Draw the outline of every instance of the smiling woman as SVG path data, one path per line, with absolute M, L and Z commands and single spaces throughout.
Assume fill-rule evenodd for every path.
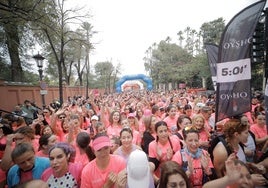
M 185 144 L 186 144 L 186 147 L 181 150 L 176 152 L 171 160 L 176 162 L 180 165 L 181 165 L 183 169 L 188 176 L 193 187 L 197 188 L 200 187 L 210 179 L 215 179 L 216 175 L 212 162 L 208 153 L 208 152 L 200 148 L 199 137 L 199 132 L 197 128 L 193 126 L 189 126 L 185 128 L 184 128 L 183 132 Z

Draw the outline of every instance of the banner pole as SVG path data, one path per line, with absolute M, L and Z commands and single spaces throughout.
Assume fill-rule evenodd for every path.
M 268 14 L 268 9 L 267 7 L 264 11 L 265 17 L 265 27 L 264 31 L 265 35 L 265 39 L 264 43 L 265 53 L 264 57 L 265 61 L 264 67 L 265 75 L 264 73 L 265 77 L 265 92 L 264 90 L 265 96 L 265 112 L 266 122 L 267 134 L 268 132 L 268 87 L 267 83 L 268 73 L 268 57 L 267 59 L 268 51 L 268 17 L 267 12 Z

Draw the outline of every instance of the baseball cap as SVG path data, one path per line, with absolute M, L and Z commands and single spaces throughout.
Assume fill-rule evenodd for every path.
M 132 118 L 136 116 L 135 115 L 134 113 L 129 113 L 127 116 L 127 118 L 131 118 L 132 116 Z
M 91 118 L 91 120 L 94 120 L 98 121 L 99 119 L 97 115 L 93 115 Z
M 93 151 L 97 151 L 104 147 L 109 146 L 111 146 L 110 138 L 108 136 L 104 135 L 100 136 L 94 139 L 92 143 L 92 148 L 95 150 Z
M 195 105 L 200 108 L 201 108 L 205 106 L 205 104 L 204 103 L 200 103 L 200 102 Z
M 152 113 L 150 109 L 145 109 L 144 112 L 145 117 L 146 116 L 150 116 Z
M 147 157 L 147 155 L 142 151 L 137 149 L 130 154 L 127 165 L 127 183 L 129 188 L 136 188 L 138 187 L 143 188 L 147 188 L 149 187 L 150 179 L 150 172 L 149 163 Z

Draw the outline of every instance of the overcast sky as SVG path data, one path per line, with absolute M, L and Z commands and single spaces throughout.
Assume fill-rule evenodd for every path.
M 154 42 L 158 43 L 162 40 L 166 39 L 167 36 L 171 37 L 172 41 L 177 43 L 178 39 L 176 35 L 178 31 L 183 30 L 188 26 L 198 31 L 202 24 L 219 18 L 223 17 L 227 24 L 232 17 L 244 8 L 259 0 L 68 0 L 68 3 L 78 4 L 80 6 L 85 6 L 92 16 L 90 22 L 98 33 L 92 38 L 96 49 L 90 54 L 90 62 L 93 66 L 96 62 L 111 61 L 115 65 L 121 62 L 122 66 L 122 75 L 131 74 L 136 74 L 145 73 L 143 59 L 145 56 L 145 52 Z

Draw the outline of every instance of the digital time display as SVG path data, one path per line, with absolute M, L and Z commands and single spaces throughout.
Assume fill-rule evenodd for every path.
M 217 64 L 217 82 L 220 83 L 231 82 L 235 82 L 240 80 L 244 80 L 251 79 L 251 73 L 250 58 L 246 59 L 235 61 L 220 63 Z

